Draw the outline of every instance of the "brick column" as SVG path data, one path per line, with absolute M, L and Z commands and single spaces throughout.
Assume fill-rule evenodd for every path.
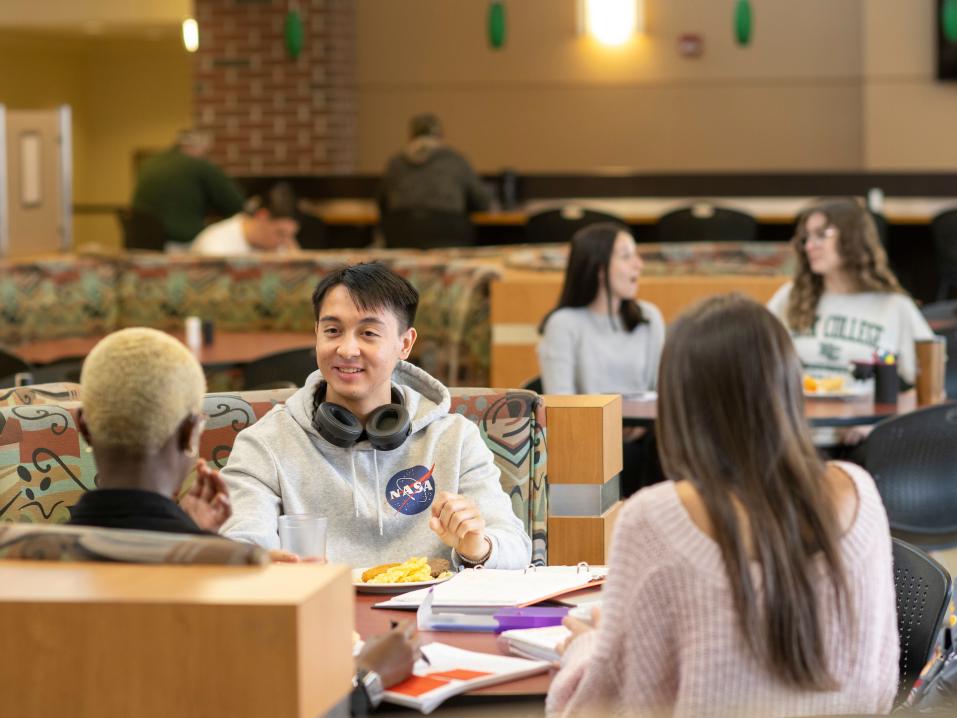
M 298 3 L 288 0 L 194 0 L 200 31 L 200 47 L 196 55 L 194 110 L 196 126 L 211 131 L 216 139 L 210 158 L 233 175 L 322 174 L 354 172 L 356 167 L 357 111 L 355 68 L 355 5 L 353 0 L 300 0 L 298 4 L 304 31 L 303 51 L 294 61 L 285 49 L 284 26 L 287 11 Z

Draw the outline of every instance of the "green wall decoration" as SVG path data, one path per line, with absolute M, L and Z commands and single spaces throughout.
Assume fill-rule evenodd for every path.
M 298 10 L 293 9 L 288 12 L 285 19 L 284 32 L 286 50 L 292 59 L 297 59 L 302 50 L 304 41 L 304 32 L 302 20 Z
M 494 49 L 499 49 L 503 47 L 506 39 L 506 12 L 503 0 L 494 0 L 489 4 L 488 19 L 488 38 L 490 46 Z
M 941 25 L 944 36 L 949 43 L 957 44 L 957 0 L 943 0 L 941 7 Z
M 738 44 L 742 46 L 746 46 L 750 43 L 753 30 L 753 11 L 749 0 L 737 0 L 734 12 L 734 29 L 735 39 Z

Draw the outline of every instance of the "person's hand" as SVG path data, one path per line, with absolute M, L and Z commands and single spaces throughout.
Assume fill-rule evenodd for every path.
M 600 620 L 600 607 L 593 605 L 591 613 L 591 624 L 585 622 L 569 615 L 564 616 L 562 623 L 572 634 L 557 648 L 559 655 L 563 655 L 572 642 L 582 635 L 597 628 Z
M 367 639 L 363 648 L 356 660 L 356 668 L 375 672 L 381 677 L 384 688 L 388 688 L 408 678 L 412 673 L 413 666 L 419 655 L 419 640 L 414 623 L 405 620 L 387 633 Z
M 232 514 L 232 509 L 227 487 L 218 470 L 210 467 L 204 459 L 199 459 L 196 466 L 197 478 L 190 490 L 180 499 L 179 505 L 201 529 L 216 533 Z
M 630 442 L 638 440 L 646 434 L 648 430 L 644 427 L 634 426 L 632 427 L 623 427 L 622 432 L 623 442 Z
M 429 526 L 444 543 L 456 551 L 461 558 L 471 562 L 476 562 L 482 559 L 489 551 L 491 544 L 485 533 L 485 521 L 475 503 L 468 497 L 448 492 L 440 492 L 432 506 Z
M 271 562 L 280 563 L 300 563 L 302 560 L 297 554 L 280 549 L 271 549 L 268 553 Z
M 860 444 L 865 439 L 866 439 L 873 430 L 873 425 L 860 425 L 849 427 L 844 433 L 842 440 L 843 444 L 852 446 Z

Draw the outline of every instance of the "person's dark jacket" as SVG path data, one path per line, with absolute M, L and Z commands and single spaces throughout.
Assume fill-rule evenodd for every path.
M 387 167 L 378 198 L 381 211 L 386 212 L 409 209 L 424 209 L 460 213 L 488 210 L 491 199 L 490 193 L 464 157 L 434 137 L 424 136 L 412 140 L 405 150 L 391 159 Z
M 195 523 L 172 499 L 151 491 L 131 489 L 98 489 L 86 492 L 70 510 L 69 524 L 97 527 L 192 534 L 209 534 Z

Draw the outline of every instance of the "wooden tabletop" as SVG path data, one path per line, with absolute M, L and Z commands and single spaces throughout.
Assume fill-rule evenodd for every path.
M 897 404 L 876 404 L 871 397 L 857 397 L 850 399 L 828 398 L 806 398 L 805 403 L 805 415 L 812 426 L 819 427 L 830 426 L 834 427 L 872 424 L 893 415 L 910 412 L 917 408 L 916 394 L 913 390 L 900 393 Z M 657 400 L 625 400 L 622 404 L 623 421 L 625 425 L 647 426 L 655 422 L 657 415 Z
M 239 365 L 282 351 L 312 347 L 315 343 L 315 335 L 311 332 L 306 333 L 288 332 L 235 332 L 215 331 L 213 343 L 201 349 L 197 357 L 204 367 Z M 30 363 L 39 366 L 70 357 L 86 357 L 103 335 L 97 336 L 66 338 L 40 341 L 9 347 L 12 351 Z M 181 341 L 185 340 L 183 332 L 168 332 Z
M 356 597 L 356 630 L 363 639 L 388 631 L 390 627 L 390 621 L 415 621 L 416 615 L 414 611 L 374 609 L 373 604 L 389 599 L 389 595 L 372 595 L 358 593 Z M 496 633 L 443 632 L 421 632 L 422 643 L 439 642 L 467 650 L 504 655 L 510 655 L 498 645 Z M 468 695 L 476 695 L 510 697 L 534 695 L 545 695 L 556 672 L 554 669 L 549 672 L 472 691 Z

